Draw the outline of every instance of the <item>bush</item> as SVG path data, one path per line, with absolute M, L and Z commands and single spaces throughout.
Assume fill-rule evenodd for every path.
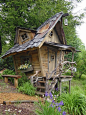
M 8 57 L 4 59 L 0 58 L 0 70 L 4 69 L 5 68 L 12 70 L 14 70 L 14 68 L 13 59 L 11 55 L 10 57 Z
M 0 79 L 3 79 L 2 75 L 0 73 Z
M 36 89 L 30 82 L 24 82 L 26 83 L 22 83 L 24 84 L 17 89 L 19 90 L 17 91 L 22 92 L 31 96 L 35 95 Z
M 15 75 L 15 72 L 13 70 L 7 69 L 3 71 L 3 75 Z M 14 79 L 12 78 L 7 78 L 13 83 L 14 83 Z
M 18 84 L 19 88 L 21 85 L 22 87 L 24 83 L 28 81 L 29 81 L 26 76 L 25 73 L 20 73 L 20 74 L 22 77 L 18 79 Z
M 7 69 L 3 71 L 3 75 L 15 75 L 15 72 L 13 70 Z

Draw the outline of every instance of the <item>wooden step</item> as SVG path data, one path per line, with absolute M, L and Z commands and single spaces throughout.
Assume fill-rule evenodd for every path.
M 71 76 L 67 75 L 61 75 L 60 79 L 61 78 L 70 78 L 74 76 L 69 75 Z
M 41 83 L 46 83 L 46 81 L 37 81 Z
M 37 88 L 44 89 L 46 88 L 43 86 L 37 86 Z
M 36 91 L 36 94 L 39 95 L 43 96 L 45 93 L 46 92 L 40 92 Z

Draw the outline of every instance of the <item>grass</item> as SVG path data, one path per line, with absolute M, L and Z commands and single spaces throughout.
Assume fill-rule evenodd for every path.
M 82 75 L 81 79 L 77 78 L 79 77 L 74 77 L 71 81 L 71 88 L 74 87 L 74 90 L 79 90 L 81 92 L 84 92 L 85 96 L 86 94 L 86 75 Z M 64 91 L 68 92 L 69 88 L 69 82 L 62 82 L 62 91 Z M 83 91 L 81 91 L 81 90 L 82 90 Z

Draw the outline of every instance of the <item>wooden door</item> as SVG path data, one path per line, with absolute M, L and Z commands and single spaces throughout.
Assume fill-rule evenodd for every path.
M 55 52 L 50 50 L 49 51 L 49 72 L 52 72 L 55 68 Z

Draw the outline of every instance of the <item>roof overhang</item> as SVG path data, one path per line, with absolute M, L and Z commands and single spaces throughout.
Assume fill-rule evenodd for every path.
M 60 43 L 49 42 L 45 42 L 44 44 L 58 49 L 59 50 L 71 52 L 79 52 L 81 51 L 77 50 L 73 47 L 69 45 L 59 44 Z

